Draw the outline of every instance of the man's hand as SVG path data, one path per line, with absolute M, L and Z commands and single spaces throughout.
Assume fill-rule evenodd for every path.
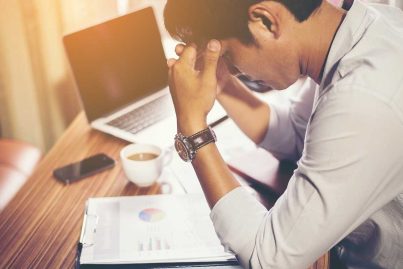
M 197 49 L 195 45 L 189 45 L 183 48 L 178 60 L 172 59 L 168 59 L 169 75 L 169 80 L 170 90 L 173 100 L 177 117 L 179 131 L 186 135 L 191 135 L 207 127 L 206 119 L 215 102 L 217 91 L 217 70 L 218 62 L 220 57 L 221 45 L 218 40 L 211 40 L 208 44 L 206 49 L 202 56 L 202 68 L 198 71 L 196 67 L 197 57 Z
M 218 62 L 217 71 L 217 96 L 221 93 L 222 93 L 228 84 L 229 79 L 235 79 L 231 74 L 225 59 L 222 57 L 220 57 Z M 196 60 L 196 64 L 195 66 L 196 70 L 201 70 L 203 66 L 202 58 L 204 50 L 200 51 L 198 51 L 198 55 Z M 175 48 L 175 50 L 176 54 L 180 57 L 182 54 L 186 46 L 183 44 L 178 44 Z

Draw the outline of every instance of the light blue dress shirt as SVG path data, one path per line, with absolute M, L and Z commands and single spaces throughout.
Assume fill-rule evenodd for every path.
M 299 92 L 299 96 L 291 100 L 288 106 L 271 105 L 271 119 L 267 133 L 261 145 L 280 159 L 297 160 L 298 164 L 285 192 L 269 212 L 241 187 L 232 191 L 219 200 L 211 212 L 211 217 L 217 232 L 224 245 L 235 252 L 245 268 L 282 268 L 287 269 L 306 268 L 336 244 L 341 259 L 351 268 L 403 268 L 403 12 L 398 9 L 383 5 L 368 5 L 356 0 L 347 14 L 334 39 L 326 62 L 322 83 L 317 85 L 309 79 Z

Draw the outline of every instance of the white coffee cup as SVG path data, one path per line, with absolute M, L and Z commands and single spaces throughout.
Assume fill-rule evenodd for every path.
M 145 144 L 131 144 L 121 149 L 120 156 L 121 160 L 123 169 L 128 180 L 134 183 L 140 187 L 145 187 L 150 186 L 155 183 L 160 176 L 163 170 L 164 166 L 168 164 L 172 157 L 172 152 L 168 150 L 164 151 L 159 147 L 155 145 Z M 151 157 L 144 160 L 140 156 L 145 156 Z M 154 158 L 150 155 L 155 155 Z

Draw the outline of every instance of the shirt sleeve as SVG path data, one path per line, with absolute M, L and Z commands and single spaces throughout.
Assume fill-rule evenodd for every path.
M 312 111 L 316 88 L 317 84 L 312 80 L 308 78 L 301 87 L 296 96 L 292 96 L 287 104 L 282 104 L 270 103 L 270 118 L 268 130 L 263 140 L 259 145 L 269 151 L 277 158 L 281 160 L 289 160 L 296 161 L 300 158 L 302 153 L 306 129 L 307 124 Z
M 271 210 L 267 211 L 242 188 L 238 188 L 227 194 L 214 206 L 211 215 L 217 233 L 225 246 L 234 251 L 244 268 L 306 268 L 363 222 L 403 191 L 403 186 L 400 176 L 403 172 L 403 144 L 400 140 L 403 136 L 403 126 L 399 119 L 387 103 L 369 94 L 358 90 L 348 93 L 335 90 L 320 99 L 308 127 L 304 152 L 284 194 L 280 197 Z

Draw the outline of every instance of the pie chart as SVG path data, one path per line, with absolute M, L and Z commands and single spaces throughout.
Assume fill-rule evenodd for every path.
M 146 222 L 156 222 L 160 221 L 164 219 L 166 215 L 165 212 L 159 209 L 153 208 L 148 208 L 146 209 L 145 209 L 140 212 L 138 217 L 143 221 Z

